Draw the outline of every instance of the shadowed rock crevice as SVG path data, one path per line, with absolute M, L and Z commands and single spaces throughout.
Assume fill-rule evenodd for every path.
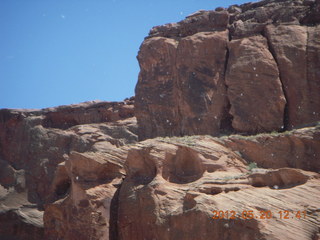
M 162 176 L 167 181 L 174 183 L 183 184 L 195 181 L 202 177 L 204 171 L 204 167 L 200 158 L 197 153 L 189 148 L 183 147 L 179 147 L 175 155 L 169 155 L 164 165 Z
M 119 196 L 121 185 L 119 185 L 117 189 L 112 198 L 110 208 L 109 228 L 109 240 L 118 240 L 118 220 L 119 202 Z
M 252 174 L 249 176 L 252 186 L 257 187 L 263 187 L 267 186 L 273 189 L 283 189 L 292 188 L 296 186 L 301 185 L 306 183 L 310 177 L 306 175 L 301 172 L 294 169 L 287 169 L 283 168 L 278 170 L 272 171 L 265 173 L 256 173 Z
M 69 193 L 71 185 L 71 180 L 69 179 L 65 179 L 65 180 L 59 183 L 58 184 L 55 189 L 55 193 L 58 198 L 60 198 L 64 196 Z
M 263 30 L 262 35 L 266 38 L 268 46 L 269 51 L 272 55 L 275 62 L 276 62 L 279 74 L 279 79 L 281 83 L 282 91 L 285 98 L 286 102 L 284 109 L 283 120 L 283 126 L 280 132 L 282 132 L 288 129 L 289 120 L 288 109 L 288 105 L 289 99 L 287 95 L 286 88 L 283 82 L 281 74 L 282 74 L 279 68 L 279 64 L 277 58 L 276 59 L 276 54 L 270 43 L 270 38 L 269 40 L 268 36 L 265 31 L 267 30 L 265 28 L 264 31 Z
M 228 95 L 226 93 L 226 98 L 227 102 L 226 107 L 226 111 L 225 115 L 221 120 L 220 125 L 220 129 L 219 131 L 221 135 L 229 135 L 234 132 L 234 128 L 232 126 L 233 117 L 230 113 L 231 105 Z M 229 60 L 229 49 L 227 46 L 226 51 L 226 53 L 224 71 L 223 78 L 224 76 L 224 83 L 226 90 L 227 93 L 228 91 L 228 86 L 226 83 L 226 77 Z M 229 43 L 231 40 L 231 34 L 229 30 Z

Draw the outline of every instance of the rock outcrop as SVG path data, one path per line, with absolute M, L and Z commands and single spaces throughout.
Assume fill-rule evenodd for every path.
M 282 133 L 262 134 L 254 136 L 231 135 L 217 138 L 209 136 L 167 137 L 147 140 L 134 144 L 111 149 L 103 153 L 99 152 L 71 153 L 64 163 L 59 165 L 56 171 L 52 187 L 64 193 L 59 200 L 46 206 L 44 217 L 44 225 L 47 239 L 89 239 L 132 239 L 174 239 L 182 237 L 190 239 L 316 239 L 319 230 L 320 212 L 320 202 L 317 197 L 320 193 L 319 156 L 320 142 L 318 125 Z M 68 191 L 62 191 L 65 182 L 69 182 Z M 217 214 L 225 214 L 220 216 L 213 220 Z M 236 214 L 231 219 L 229 214 Z
M 0 185 L 1 189 L 0 206 L 0 229 L 9 229 L 0 231 L 0 239 L 30 239 L 29 230 L 34 232 L 32 239 L 43 239 L 44 234 L 43 221 L 44 206 L 64 198 L 70 192 L 71 178 L 65 168 L 64 163 L 72 151 L 83 152 L 108 152 L 112 149 L 116 149 L 123 145 L 136 142 L 138 138 L 137 131 L 136 120 L 134 116 L 133 98 L 122 102 L 90 102 L 74 105 L 38 110 L 16 110 L 4 109 L 0 110 Z
M 116 239 L 117 235 L 117 219 L 118 189 L 125 174 L 123 166 L 126 156 L 126 151 L 122 150 L 114 149 L 105 154 L 93 153 L 82 153 L 72 152 L 69 159 L 65 162 L 64 171 L 67 175 L 60 174 L 57 172 L 54 186 L 58 189 L 61 184 L 67 178 L 70 183 L 70 192 L 60 200 L 46 206 L 44 220 L 46 235 L 46 239 Z
M 277 169 L 256 168 L 250 169 L 244 159 L 211 137 L 184 137 L 182 138 L 168 138 L 149 140 L 142 142 L 129 150 L 128 157 L 125 166 L 127 174 L 120 190 L 119 201 L 119 239 L 204 239 L 307 239 L 311 239 L 318 234 L 320 215 L 319 211 L 320 199 L 316 197 L 320 194 L 320 174 L 286 167 Z M 290 215 L 284 218 L 283 213 Z M 232 218 L 229 214 L 236 214 Z
M 243 240 L 269 239 L 320 240 L 320 234 L 320 91 L 320 0 L 265 0 L 258 2 L 231 6 L 227 9 L 218 8 L 214 11 L 198 11 L 180 22 L 154 27 L 141 45 L 138 57 L 141 70 L 136 88 L 136 96 L 121 102 L 92 102 L 39 110 L 0 109 L 0 239 L 96 240 L 105 239 L 115 240 L 170 239 L 204 240 L 208 239 Z
M 139 80 L 136 90 L 136 101 L 135 105 L 137 118 L 139 122 L 139 137 L 143 139 L 158 136 L 172 136 L 202 134 L 213 134 L 220 131 L 221 121 L 227 122 L 228 116 L 227 108 L 228 104 L 226 96 L 226 87 L 223 77 L 226 59 L 228 35 L 227 31 L 219 32 L 201 32 L 184 38 L 180 40 L 158 37 L 150 38 L 145 41 L 141 47 L 138 58 L 140 63 L 141 69 Z
M 155 27 L 151 30 L 149 35 L 142 44 L 138 56 L 141 69 L 136 90 L 135 110 L 139 127 L 139 136 L 141 140 L 158 136 L 178 136 L 200 134 L 218 135 L 227 132 L 251 134 L 286 130 L 300 127 L 320 120 L 320 65 L 319 20 L 318 16 L 320 1 L 284 1 L 267 0 L 254 3 L 231 6 L 227 9 L 219 8 L 215 11 L 199 11 L 178 23 Z

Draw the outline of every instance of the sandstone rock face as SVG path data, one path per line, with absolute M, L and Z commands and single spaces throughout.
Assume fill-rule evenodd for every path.
M 100 101 L 87 102 L 80 104 L 65 106 L 61 106 L 56 108 L 52 108 L 44 109 L 45 113 L 44 114 L 43 124 L 45 127 L 65 129 L 70 127 L 76 125 L 106 122 L 114 122 L 118 120 L 123 119 L 129 118 L 134 116 L 133 103 L 134 105 L 134 98 L 130 98 L 125 100 L 124 102 L 98 102 Z
M 136 90 L 137 97 L 136 112 L 139 127 L 139 137 L 143 139 L 147 137 L 181 135 L 206 134 L 213 134 L 219 131 L 222 125 L 227 125 L 228 117 L 226 91 L 226 87 L 223 78 L 226 58 L 228 35 L 227 31 L 220 32 L 204 32 L 185 37 L 178 40 L 161 37 L 156 37 L 148 39 L 142 44 L 138 57 L 140 63 L 141 69 L 139 76 L 139 81 Z
M 282 1 L 267 0 L 258 2 L 232 6 L 227 9 L 219 8 L 215 11 L 199 11 L 178 23 L 154 27 L 141 46 L 138 56 L 141 68 L 136 93 L 135 109 L 139 128 L 139 136 L 141 140 L 158 136 L 205 134 L 216 135 L 227 132 L 234 132 L 252 134 L 297 128 L 320 120 L 320 83 L 319 70 L 320 66 L 319 55 L 319 21 L 317 13 L 319 9 L 319 1 Z
M 26 191 L 22 191 L 20 187 L 16 188 L 10 187 L 11 188 L 6 188 L 0 185 L 0 237 L 5 240 L 8 239 L 32 239 L 39 240 L 44 239 L 43 216 L 43 211 L 39 210 L 36 204 L 30 203 L 27 199 L 27 195 Z
M 283 93 L 278 70 L 276 63 L 268 48 L 267 40 L 261 36 L 254 36 L 252 37 L 233 40 L 229 43 L 229 50 L 230 52 L 226 77 L 226 83 L 228 87 L 228 98 L 230 99 L 231 107 L 230 112 L 233 117 L 232 125 L 235 130 L 242 132 L 254 133 L 259 132 L 269 132 L 273 130 L 281 130 L 283 127 L 283 118 L 286 101 Z
M 66 161 L 65 165 L 67 176 L 71 186 L 70 192 L 66 197 L 47 206 L 45 211 L 44 220 L 46 232 L 46 239 L 88 239 L 88 235 L 92 239 L 115 239 L 117 232 L 116 220 L 117 208 L 117 190 L 121 182 L 124 175 L 123 164 L 126 156 L 126 152 L 115 149 L 107 154 L 91 153 L 79 153 L 75 152 L 71 153 L 70 158 Z M 65 181 L 61 174 L 57 174 L 57 179 L 55 182 L 55 188 L 59 187 Z
M 266 33 L 268 37 L 272 51 L 273 51 L 279 66 L 280 74 L 284 88 L 284 92 L 289 100 L 287 106 L 287 118 L 285 124 L 289 129 L 319 120 L 320 107 L 319 102 L 320 98 L 319 94 L 320 88 L 319 78 L 320 74 L 319 70 L 320 66 L 319 57 L 320 50 L 319 39 L 319 27 L 312 27 L 292 25 L 290 26 L 277 26 L 271 25 L 266 28 Z
M 267 168 L 277 168 L 288 167 L 297 168 L 310 171 L 320 172 L 320 163 L 319 159 L 320 153 L 320 131 L 319 126 L 314 127 L 304 128 L 287 133 L 281 134 L 272 134 L 274 135 L 263 134 L 255 136 L 246 137 L 238 136 L 234 136 L 223 138 L 224 144 L 233 150 L 239 152 L 248 162 L 256 162 L 259 166 Z
M 230 240 L 271 239 L 320 240 L 320 166 L 319 162 L 320 150 L 320 83 L 320 41 L 319 22 L 320 0 L 264 0 L 259 2 L 231 6 L 227 9 L 218 8 L 214 11 L 198 11 L 181 22 L 154 27 L 141 46 L 138 57 L 141 70 L 136 88 L 136 96 L 121 102 L 92 102 L 39 110 L 0 110 L 0 239 L 97 240 L 185 239 L 194 240 L 221 239 Z
M 65 197 L 68 193 L 71 185 L 71 181 L 63 164 L 66 160 L 71 151 L 84 152 L 90 151 L 95 152 L 105 152 L 129 143 L 137 142 L 137 130 L 136 121 L 133 115 L 133 99 L 119 103 L 99 102 L 91 102 L 75 105 L 39 110 L 14 110 L 4 109 L 0 110 L 0 187 L 4 187 L 4 192 L 11 193 L 0 199 L 1 219 L 8 218 L 8 221 L 1 220 L 0 225 L 2 230 L 2 222 L 10 231 L 0 232 L 0 238 L 30 239 L 27 232 L 32 230 L 35 234 L 32 239 L 43 239 L 44 234 L 42 217 L 45 204 L 51 203 Z M 11 202 L 16 202 L 15 198 L 22 199 L 12 207 Z
M 310 239 L 318 233 L 320 216 L 318 211 L 320 204 L 319 198 L 315 198 L 320 192 L 319 182 L 320 174 L 289 168 L 280 168 L 276 170 L 259 168 L 250 170 L 246 167 L 246 161 L 229 149 L 222 145 L 215 139 L 204 137 L 186 137 L 184 138 L 147 140 L 130 149 L 125 166 L 127 174 L 120 191 L 119 200 L 119 239 L 210 239 Z M 213 219 L 215 211 L 232 212 L 237 212 L 237 217 L 230 219 L 226 216 L 219 219 Z M 290 220 L 286 221 L 279 213 L 281 209 L 291 211 Z M 274 216 L 267 219 L 259 218 L 266 212 Z M 304 222 L 299 218 L 298 211 L 305 213 Z M 254 217 L 245 216 L 251 210 Z

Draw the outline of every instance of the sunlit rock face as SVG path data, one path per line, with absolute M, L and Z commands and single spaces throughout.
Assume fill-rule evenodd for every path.
M 68 160 L 77 158 L 73 155 L 68 157 L 72 151 L 80 152 L 105 153 L 137 141 L 137 127 L 133 109 L 134 98 L 119 102 L 88 102 L 79 104 L 39 110 L 0 109 L 0 239 L 57 239 L 56 236 L 60 236 L 57 231 L 65 235 L 68 240 L 67 231 L 61 229 L 69 229 L 75 226 L 82 226 L 80 222 L 73 225 L 67 221 L 74 221 L 68 214 L 63 212 L 64 207 L 71 211 L 73 202 L 68 198 L 64 200 L 71 192 L 72 180 L 78 176 L 71 176 L 70 168 L 66 168 Z M 83 201 L 80 209 L 83 209 L 87 201 L 91 200 L 96 202 L 106 196 L 106 200 L 102 200 L 98 208 L 105 208 L 110 209 L 108 201 L 112 201 L 117 188 L 112 185 L 117 183 L 108 178 L 112 182 L 104 188 L 90 191 L 87 195 L 89 200 Z M 108 165 L 109 161 L 104 164 L 102 160 L 98 163 L 89 160 L 80 166 L 91 173 L 83 177 L 94 185 L 106 180 L 104 166 Z M 97 235 L 108 236 L 108 227 L 98 231 Z M 96 225 L 87 224 L 89 229 L 96 229 Z M 84 192 L 78 180 L 79 192 Z M 68 225 L 60 226 L 59 219 Z M 121 182 L 121 175 L 113 178 Z M 91 213 L 89 209 L 78 213 Z M 100 221 L 109 223 L 107 215 L 106 219 Z M 51 220 L 44 223 L 43 218 Z M 44 217 L 44 208 L 48 210 Z M 102 172 L 96 171 L 101 166 Z M 107 176 L 114 176 L 109 172 Z M 67 206 L 65 202 L 72 202 Z M 97 212 L 93 216 L 100 216 Z M 48 213 L 53 213 L 49 218 Z M 50 238 L 46 233 L 50 232 Z M 81 233 L 72 236 L 77 236 Z
M 154 27 L 141 46 L 138 56 L 141 69 L 136 89 L 135 109 L 139 128 L 140 140 L 158 136 L 178 136 L 200 134 L 218 135 L 231 132 L 253 134 L 298 128 L 320 120 L 320 65 L 319 54 L 320 50 L 319 23 L 319 1 L 274 1 L 271 0 L 232 6 L 227 9 L 219 8 L 215 11 L 200 11 L 177 23 Z
M 176 138 L 159 138 L 144 141 L 129 150 L 125 166 L 127 175 L 120 189 L 119 202 L 118 223 L 119 239 L 174 239 L 181 238 L 191 240 L 200 239 L 204 240 L 211 239 L 311 239 L 318 234 L 320 216 L 318 210 L 320 206 L 320 199 L 316 196 L 320 195 L 320 174 L 310 171 L 305 171 L 295 168 L 288 168 L 283 162 L 282 167 L 277 169 L 256 167 L 250 167 L 245 159 L 225 146 L 224 142 L 230 141 L 234 143 L 238 140 L 249 148 L 252 140 L 244 140 L 241 135 L 223 139 L 201 136 Z M 300 133 L 287 134 L 287 138 L 298 138 Z M 256 155 L 256 159 L 259 165 L 265 157 Z M 290 211 L 290 220 L 282 215 Z M 276 149 L 274 154 L 279 154 Z M 308 134 L 306 129 L 304 134 Z M 272 139 L 271 135 L 267 136 Z
M 39 110 L 0 110 L 0 239 L 96 240 L 105 239 L 116 240 L 171 239 L 205 240 L 209 239 L 242 240 L 270 239 L 319 240 L 320 204 L 320 129 L 319 125 L 320 99 L 320 0 L 266 0 L 258 2 L 231 6 L 227 9 L 218 8 L 214 11 L 198 11 L 180 22 L 154 27 L 141 45 L 138 57 L 141 70 L 136 88 L 136 96 L 121 102 L 92 102 Z

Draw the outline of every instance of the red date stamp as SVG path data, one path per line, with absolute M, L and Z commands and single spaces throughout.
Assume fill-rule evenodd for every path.
M 264 211 L 260 211 L 246 210 L 239 212 L 238 212 L 231 210 L 221 211 L 223 210 L 216 210 L 212 211 L 213 214 L 212 219 L 242 219 L 246 220 L 251 219 L 269 219 L 273 218 L 286 219 L 305 219 L 306 217 L 306 211 L 293 211 L 283 210 L 275 212 L 270 211 L 268 210 Z

